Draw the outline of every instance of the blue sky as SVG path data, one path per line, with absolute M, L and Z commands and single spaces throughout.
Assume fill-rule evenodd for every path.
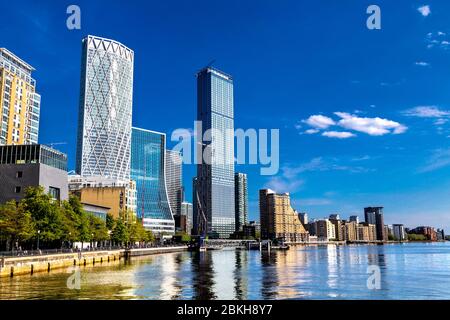
M 344 217 L 355 214 L 362 216 L 363 206 L 384 205 L 386 223 L 403 223 L 408 226 L 429 225 L 450 229 L 450 72 L 450 3 L 446 1 L 375 1 L 381 8 L 382 30 L 366 29 L 366 9 L 373 1 L 274 1 L 254 0 L 140 1 L 75 1 L 82 8 L 81 30 L 70 31 L 66 27 L 66 7 L 74 2 L 60 1 L 23 1 L 18 4 L 10 1 L 0 0 L 0 12 L 6 12 L 0 23 L 0 47 L 6 47 L 35 67 L 38 91 L 42 96 L 40 143 L 67 142 L 56 147 L 69 154 L 70 168 L 74 168 L 80 74 L 81 39 L 88 34 L 112 38 L 135 50 L 134 107 L 134 126 L 170 133 L 177 128 L 193 128 L 196 104 L 195 72 L 215 58 L 215 67 L 233 75 L 235 87 L 235 128 L 280 128 L 280 171 L 276 177 L 259 176 L 259 166 L 241 166 L 236 169 L 249 174 L 250 219 L 258 219 L 257 197 L 259 188 L 271 187 L 280 192 L 290 191 L 295 208 L 317 218 L 338 212 Z M 195 166 L 184 166 L 184 179 L 188 200 L 191 199 L 191 180 L 195 173 Z

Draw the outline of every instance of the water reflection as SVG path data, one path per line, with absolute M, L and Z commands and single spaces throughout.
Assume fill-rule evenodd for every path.
M 126 263 L 112 264 L 105 264 L 101 266 L 81 268 L 81 290 L 71 290 L 66 287 L 67 278 L 72 274 L 65 270 L 55 270 L 48 274 L 44 273 L 27 276 L 0 279 L 0 299 L 199 299 L 203 300 L 218 299 L 380 299 L 450 299 L 450 245 L 445 243 L 438 244 L 418 244 L 375 246 L 303 246 L 293 247 L 288 251 L 265 251 L 229 250 L 194 253 L 187 252 L 167 254 L 132 259 Z M 378 265 L 381 270 L 382 290 L 368 290 L 367 285 L 367 267 L 371 265 Z
M 211 252 L 194 252 L 191 257 L 192 265 L 192 276 L 193 290 L 194 290 L 192 299 L 197 300 L 209 300 L 214 299 L 217 297 L 213 290 L 215 284 L 214 277 L 214 270 L 212 262 Z

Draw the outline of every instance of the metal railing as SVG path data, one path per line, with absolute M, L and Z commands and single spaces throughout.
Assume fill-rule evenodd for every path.
M 185 244 L 161 244 L 144 244 L 140 245 L 118 246 L 108 246 L 96 247 L 74 248 L 51 249 L 33 250 L 22 250 L 4 251 L 0 251 L 0 258 L 13 257 L 24 257 L 45 255 L 78 253 L 81 252 L 90 252 L 101 251 L 118 250 L 137 249 L 154 248 L 158 248 L 179 247 Z

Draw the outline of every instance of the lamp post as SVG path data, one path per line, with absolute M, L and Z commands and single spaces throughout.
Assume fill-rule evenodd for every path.
M 108 230 L 109 242 L 109 247 L 111 251 L 112 244 L 111 233 L 113 232 L 110 230 Z
M 37 242 L 37 250 L 39 250 L 39 240 L 40 232 L 42 231 L 38 230 L 37 233 L 38 233 Z

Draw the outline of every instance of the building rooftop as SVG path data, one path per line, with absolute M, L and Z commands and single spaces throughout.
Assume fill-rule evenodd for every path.
M 0 57 L 6 58 L 8 61 L 26 70 L 31 73 L 31 72 L 35 70 L 31 65 L 27 63 L 23 60 L 18 57 L 6 48 L 0 48 Z

